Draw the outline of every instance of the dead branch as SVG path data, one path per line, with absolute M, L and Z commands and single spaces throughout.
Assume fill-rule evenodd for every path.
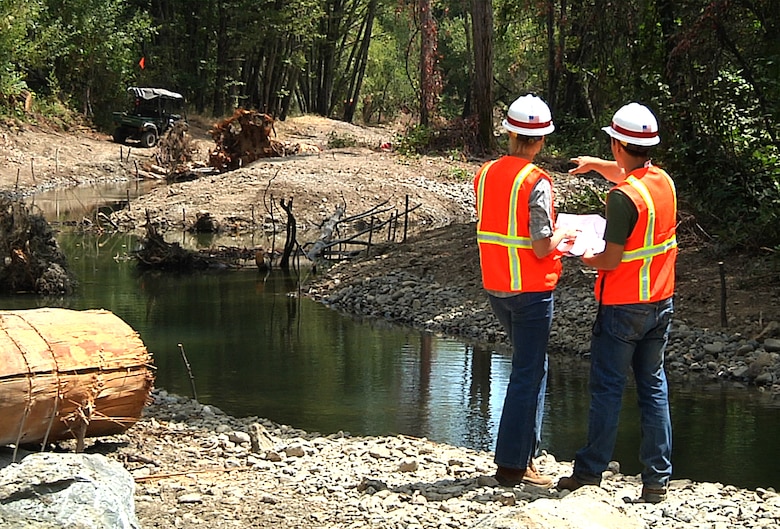
M 320 237 L 313 245 L 311 249 L 306 253 L 306 257 L 313 262 L 319 255 L 323 248 L 327 247 L 340 220 L 345 211 L 343 207 L 339 206 L 331 217 L 323 224 Z

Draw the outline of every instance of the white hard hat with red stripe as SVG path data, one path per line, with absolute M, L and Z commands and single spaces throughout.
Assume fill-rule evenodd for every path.
M 652 146 L 657 144 L 661 141 L 658 132 L 658 124 L 656 119 L 652 112 L 646 107 L 638 103 L 630 103 L 619 109 L 613 116 L 611 125 L 602 128 L 608 135 L 620 141 L 639 146 Z
M 535 137 L 547 135 L 554 131 L 555 127 L 552 121 L 550 110 L 546 103 L 536 96 L 529 94 L 518 98 L 510 105 L 506 118 L 503 120 L 502 125 L 508 131 L 526 136 Z

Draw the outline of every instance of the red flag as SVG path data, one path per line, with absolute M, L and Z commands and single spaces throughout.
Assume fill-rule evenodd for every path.
M 138 64 L 142 70 L 145 68 L 145 57 L 142 56 Z

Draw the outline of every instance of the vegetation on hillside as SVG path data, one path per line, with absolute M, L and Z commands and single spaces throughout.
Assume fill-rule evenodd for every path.
M 780 250 L 780 32 L 780 3 L 773 0 L 627 0 L 622 2 L 550 0 L 263 0 L 37 0 L 24 2 L 0 0 L 0 115 L 23 120 L 46 119 L 66 121 L 74 113 L 108 131 L 111 112 L 124 107 L 127 85 L 161 86 L 184 94 L 193 112 L 222 117 L 237 107 L 256 109 L 282 119 L 291 113 L 314 113 L 347 121 L 386 122 L 404 114 L 412 127 L 403 144 L 406 150 L 457 149 L 464 155 L 489 154 L 501 149 L 492 133 L 494 121 L 516 96 L 534 91 L 550 103 L 557 127 L 548 144 L 553 153 L 563 158 L 584 153 L 608 155 L 608 144 L 600 129 L 620 105 L 633 100 L 649 105 L 659 117 L 663 140 L 655 160 L 668 168 L 679 184 L 682 207 L 694 214 L 701 227 L 725 247 Z

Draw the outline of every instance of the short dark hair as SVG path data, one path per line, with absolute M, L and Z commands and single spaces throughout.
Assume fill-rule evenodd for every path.
M 650 153 L 652 148 L 651 146 L 641 146 L 621 141 L 615 138 L 610 138 L 614 141 L 619 142 L 628 153 L 634 156 L 638 157 L 642 157 L 649 158 Z
M 639 157 L 643 156 L 644 157 L 648 157 L 651 151 L 652 147 L 648 146 L 640 146 L 629 143 L 625 145 L 625 149 L 631 154 Z
M 515 134 L 516 138 L 521 142 L 531 144 L 542 139 L 543 139 L 544 136 L 529 136 L 516 133 Z

